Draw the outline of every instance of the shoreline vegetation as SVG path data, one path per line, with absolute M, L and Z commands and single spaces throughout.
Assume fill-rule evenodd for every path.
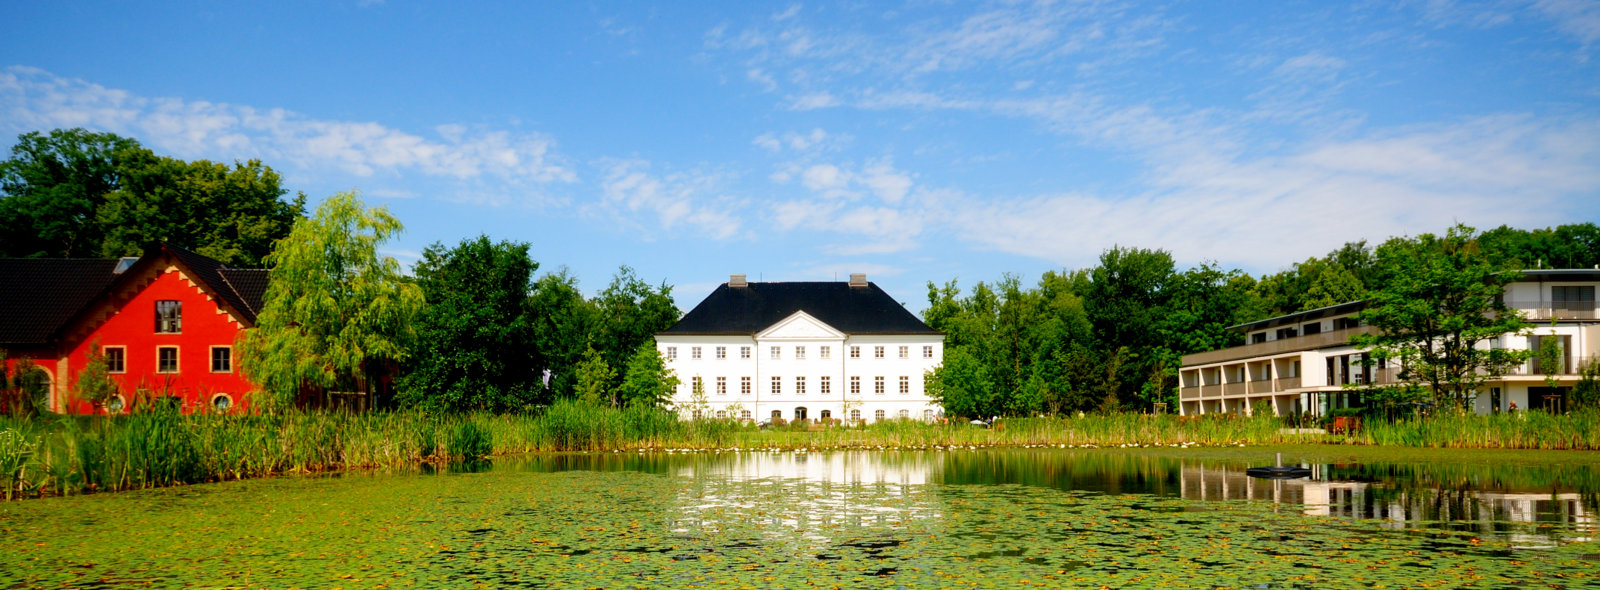
M 821 427 L 805 424 L 763 428 L 730 420 L 679 421 L 671 412 L 639 406 L 617 409 L 564 400 L 537 414 L 436 414 L 405 412 L 358 414 L 294 412 L 276 415 L 185 415 L 164 411 L 118 416 L 42 416 L 29 419 L 0 418 L 0 482 L 6 499 L 116 491 L 292 474 L 395 467 L 434 462 L 471 461 L 499 455 L 584 451 L 832 450 L 991 447 L 1252 446 L 1294 444 L 1359 445 L 1422 448 L 1554 450 L 1600 450 L 1600 412 L 1586 411 L 1557 416 L 1538 412 L 1488 415 L 1449 415 L 1368 422 L 1360 432 L 1332 435 L 1320 429 L 1296 429 L 1273 417 L 1181 417 L 1173 415 L 1119 414 L 1003 419 L 992 429 L 970 425 L 891 421 L 853 427 Z

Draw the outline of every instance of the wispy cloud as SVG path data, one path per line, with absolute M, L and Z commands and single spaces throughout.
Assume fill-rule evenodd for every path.
M 12 132 L 71 127 L 88 127 L 133 136 L 150 145 L 184 157 L 220 154 L 238 158 L 260 158 L 310 169 L 334 168 L 361 177 L 384 173 L 412 173 L 457 180 L 496 177 L 503 181 L 532 184 L 574 182 L 578 177 L 555 150 L 555 140 L 545 134 L 473 129 L 451 124 L 438 127 L 431 138 L 375 123 L 316 119 L 293 111 L 162 97 L 145 97 L 28 67 L 10 67 L 0 71 L 0 125 Z
M 720 240 L 730 239 L 742 235 L 743 222 L 739 213 L 744 204 L 738 199 L 721 194 L 725 175 L 698 171 L 670 173 L 663 175 L 652 172 L 652 163 L 637 159 L 603 161 L 598 164 L 604 171 L 601 183 L 601 200 L 590 209 L 601 218 L 617 221 L 628 221 L 638 228 L 653 233 L 659 231 L 671 232 L 685 227 L 694 229 L 700 235 Z

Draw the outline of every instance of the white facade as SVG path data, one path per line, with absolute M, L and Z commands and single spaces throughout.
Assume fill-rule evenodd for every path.
M 1348 385 L 1397 383 L 1398 367 L 1362 366 L 1363 351 L 1348 345 L 1352 335 L 1376 331 L 1354 320 L 1362 305 L 1356 302 L 1254 322 L 1236 327 L 1245 334 L 1247 345 L 1185 356 L 1180 373 L 1180 413 L 1187 415 L 1214 413 L 1249 414 L 1262 407 L 1282 416 L 1306 411 L 1316 415 L 1356 402 Z M 1597 317 L 1595 295 L 1600 283 L 1600 271 L 1572 270 L 1527 271 L 1524 279 L 1506 286 L 1506 305 L 1519 310 L 1533 325 L 1527 332 L 1505 335 L 1483 345 L 1518 350 L 1536 350 L 1542 338 L 1560 337 L 1565 358 L 1559 367 L 1545 369 L 1532 360 L 1485 384 L 1472 404 L 1479 414 L 1516 409 L 1565 410 L 1565 397 L 1577 382 L 1579 365 L 1600 353 L 1600 321 Z M 1550 388 L 1546 377 L 1555 378 L 1558 387 Z
M 832 419 L 853 422 L 872 422 L 889 419 L 932 420 L 942 412 L 938 404 L 926 395 L 923 376 L 940 364 L 943 354 L 943 335 L 845 334 L 801 310 L 753 335 L 656 335 L 658 349 L 681 382 L 672 402 L 688 419 L 697 409 L 706 416 L 768 421 L 777 418 L 787 421 Z M 698 409 L 694 393 L 695 382 L 701 383 L 705 405 Z

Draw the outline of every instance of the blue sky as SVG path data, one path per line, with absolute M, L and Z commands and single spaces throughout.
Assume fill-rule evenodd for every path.
M 686 309 L 734 271 L 765 280 L 830 280 L 861 271 L 917 310 L 925 306 L 925 282 L 992 280 L 1009 271 L 1030 280 L 1046 270 L 1088 267 L 1112 245 L 1167 249 L 1185 266 L 1208 260 L 1260 275 L 1353 241 L 1442 230 L 1453 223 L 1531 227 L 1600 220 L 1600 2 L 1573 0 L 1523 2 L 907 3 L 422 3 L 390 2 L 152 3 L 13 2 L 0 4 L 0 142 L 9 147 L 21 132 L 79 126 L 132 136 L 157 151 L 188 159 L 261 159 L 314 200 L 351 188 L 396 212 L 408 230 L 387 252 L 408 263 L 428 244 L 478 235 L 530 242 L 545 271 L 567 265 L 592 293 L 625 263 L 650 282 L 669 282 Z

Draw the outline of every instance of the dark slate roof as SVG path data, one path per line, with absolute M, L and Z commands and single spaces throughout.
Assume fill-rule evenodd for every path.
M 82 308 L 104 291 L 116 277 L 113 270 L 119 261 L 115 259 L 0 259 L 0 346 L 44 345 L 50 343 L 56 332 Z
M 265 269 L 239 269 L 227 268 L 221 270 L 220 274 L 237 296 L 243 306 L 238 309 L 251 324 L 255 323 L 257 315 L 261 309 L 268 284 L 269 271 Z
M 171 244 L 163 243 L 162 247 L 173 254 L 177 258 L 199 279 L 203 281 L 215 291 L 234 309 L 240 312 L 250 324 L 254 323 L 266 289 L 267 271 L 260 269 L 230 269 L 218 261 Z M 241 284 L 234 285 L 233 278 L 238 278 Z M 259 273 L 260 277 L 246 276 L 254 273 Z
M 751 335 L 763 330 L 801 310 L 845 334 L 939 334 L 917 318 L 875 284 L 853 288 L 844 282 L 752 282 L 743 287 L 733 288 L 724 283 L 662 335 Z

